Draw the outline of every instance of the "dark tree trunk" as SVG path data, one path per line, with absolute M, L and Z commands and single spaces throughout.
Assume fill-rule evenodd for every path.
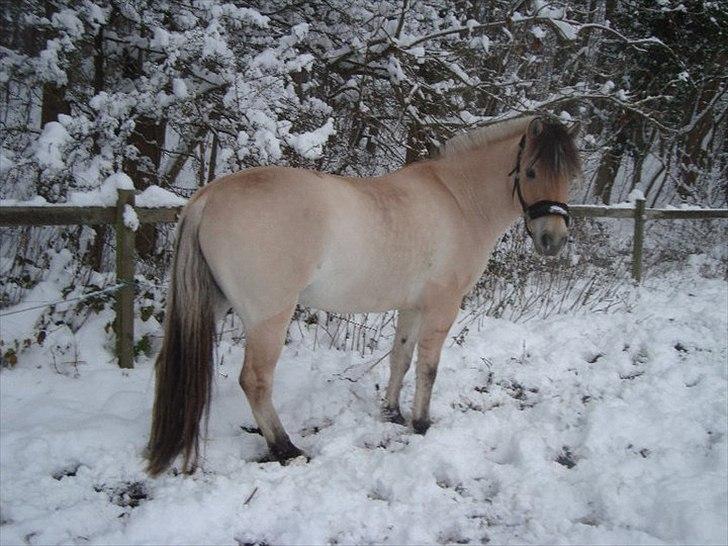
M 646 140 L 645 135 L 646 128 L 641 123 L 637 123 L 634 127 L 633 137 L 632 141 L 633 145 L 633 170 L 631 179 L 630 190 L 631 191 L 638 187 L 642 181 L 642 172 L 645 158 L 651 149 L 654 142 L 654 138 Z
M 199 127 L 191 138 L 187 139 L 183 136 L 179 136 L 181 141 L 177 146 L 178 152 L 171 165 L 164 176 L 164 183 L 169 186 L 174 185 L 179 174 L 182 170 L 192 154 L 194 149 L 205 134 L 206 127 Z
M 594 194 L 605 204 L 609 204 L 614 183 L 615 177 L 619 169 L 621 163 L 623 152 L 622 146 L 605 150 L 602 156 L 600 164 L 595 176 L 595 181 Z
M 139 151 L 139 157 L 135 160 L 126 159 L 124 163 L 124 170 L 132 179 L 137 190 L 142 190 L 158 182 L 158 174 L 161 158 L 161 154 L 165 136 L 165 124 L 144 116 L 137 118 L 134 132 L 132 134 L 130 143 Z M 155 224 L 144 224 L 139 227 L 136 237 L 136 248 L 138 255 L 142 258 L 148 258 L 153 256 L 156 244 L 157 230 Z
M 97 95 L 104 90 L 105 74 L 103 40 L 103 34 L 104 30 L 101 26 L 94 40 L 94 74 L 93 78 L 94 94 Z M 101 271 L 103 263 L 103 252 L 109 226 L 103 225 L 92 227 L 95 233 L 94 241 L 89 251 L 88 260 L 90 266 L 97 271 Z M 94 153 L 98 153 L 98 144 L 94 141 Z
M 218 136 L 216 132 L 213 132 L 213 136 L 212 140 L 207 179 L 207 183 L 209 183 L 215 179 L 216 173 L 216 167 L 218 147 L 219 145 Z
M 714 106 L 713 101 L 717 95 L 725 92 L 721 89 L 719 77 L 707 81 L 696 97 L 695 106 L 690 114 L 690 119 L 686 119 L 686 125 L 693 125 L 685 135 L 680 160 L 680 179 L 678 183 L 677 192 L 681 199 L 685 200 L 693 196 L 700 174 L 710 168 L 710 155 L 705 140 L 710 131 L 714 129 Z M 728 55 L 724 52 L 717 55 L 716 64 L 724 71 L 728 60 Z
M 59 114 L 70 114 L 70 107 L 65 98 L 66 86 L 56 86 L 52 84 L 44 84 L 42 91 L 41 126 L 41 130 L 46 123 L 58 120 Z
M 135 128 L 128 142 L 138 150 L 138 156 L 135 160 L 125 159 L 123 167 L 125 172 L 130 176 L 137 190 L 143 190 L 150 186 L 159 182 L 159 170 L 165 138 L 166 126 L 165 122 L 145 115 L 140 115 L 135 120 Z M 142 258 L 149 258 L 153 256 L 156 244 L 157 230 L 155 224 L 145 224 L 140 226 L 136 234 L 135 243 L 137 253 Z M 143 68 L 144 58 L 144 51 L 138 50 L 133 53 L 127 50 L 123 56 L 123 72 L 125 77 L 134 80 L 140 77 Z
M 47 122 L 57 121 L 59 114 L 70 114 L 70 107 L 65 98 L 66 86 L 57 86 L 51 83 L 45 83 L 42 89 L 41 122 L 41 130 Z M 50 20 L 57 9 L 51 2 L 45 2 L 45 17 Z M 50 40 L 53 36 L 46 32 L 43 37 L 45 41 Z

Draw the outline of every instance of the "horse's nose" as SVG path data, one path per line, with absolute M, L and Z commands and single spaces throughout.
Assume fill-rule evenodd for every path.
M 541 246 L 543 251 L 548 254 L 552 243 L 553 239 L 549 233 L 543 233 L 541 236 Z
M 543 232 L 540 238 L 540 244 L 542 252 L 546 255 L 551 256 L 556 255 L 561 249 L 566 241 L 566 237 L 561 236 L 555 237 L 551 234 L 547 232 Z

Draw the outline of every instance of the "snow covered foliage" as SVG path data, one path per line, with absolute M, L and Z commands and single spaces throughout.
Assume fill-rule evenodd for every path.
M 334 130 L 327 110 L 306 104 L 293 87 L 292 76 L 310 65 L 312 56 L 299 50 L 299 42 L 307 36 L 307 24 L 284 28 L 270 25 L 270 20 L 255 9 L 208 1 L 197 1 L 181 7 L 175 2 L 75 3 L 18 5 L 6 18 L 13 19 L 23 32 L 4 52 L 1 81 L 12 94 L 5 104 L 6 119 L 15 131 L 5 131 L 3 146 L 13 163 L 3 190 L 6 197 L 41 192 L 51 201 L 64 201 L 70 188 L 94 189 L 112 171 L 122 169 L 133 175 L 138 188 L 160 180 L 175 183 L 180 170 L 179 157 L 186 159 L 203 140 L 214 134 L 216 139 L 214 155 L 221 160 L 211 168 L 211 175 L 256 164 L 281 161 L 288 136 L 295 143 L 307 141 L 304 157 L 313 156 Z M 43 88 L 42 100 L 33 90 Z M 24 8 L 36 9 L 30 16 Z M 34 136 L 39 121 L 41 133 Z
M 42 2 L 25 0 L 5 9 L 0 57 L 3 184 L 1 197 L 31 197 L 39 193 L 50 201 L 65 201 L 70 189 L 94 189 L 111 172 L 125 170 L 141 190 L 149 184 L 192 189 L 222 173 L 267 163 L 315 166 L 331 171 L 369 175 L 427 155 L 452 133 L 519 113 L 550 111 L 583 123 L 589 166 L 581 198 L 619 201 L 637 186 L 654 202 L 688 201 L 715 204 L 726 198 L 716 187 L 716 177 L 724 170 L 725 114 L 725 56 L 721 54 L 728 15 L 719 2 L 663 0 L 635 17 L 629 3 L 597 0 L 590 9 L 575 3 L 538 0 L 516 4 L 502 0 L 432 3 L 371 0 L 353 3 L 269 0 L 247 7 L 215 0 L 109 2 L 104 0 Z

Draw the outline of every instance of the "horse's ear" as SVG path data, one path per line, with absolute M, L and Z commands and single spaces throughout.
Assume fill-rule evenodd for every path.
M 580 121 L 576 121 L 567 129 L 569 134 L 572 138 L 576 138 L 579 134 L 582 126 Z
M 539 117 L 535 117 L 530 123 L 528 127 L 528 134 L 530 138 L 536 138 L 542 133 L 544 128 L 544 123 Z

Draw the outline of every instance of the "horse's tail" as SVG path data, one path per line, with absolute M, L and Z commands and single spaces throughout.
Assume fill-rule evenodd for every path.
M 192 471 L 197 463 L 200 439 L 200 423 L 207 410 L 210 398 L 213 372 L 212 358 L 215 329 L 214 324 L 214 307 L 220 293 L 200 247 L 198 233 L 205 198 L 201 197 L 189 204 L 183 213 L 178 226 L 171 282 L 168 292 L 163 344 L 156 361 L 156 389 L 148 451 L 148 471 L 153 477 L 166 470 L 180 452 L 183 456 L 182 472 Z

